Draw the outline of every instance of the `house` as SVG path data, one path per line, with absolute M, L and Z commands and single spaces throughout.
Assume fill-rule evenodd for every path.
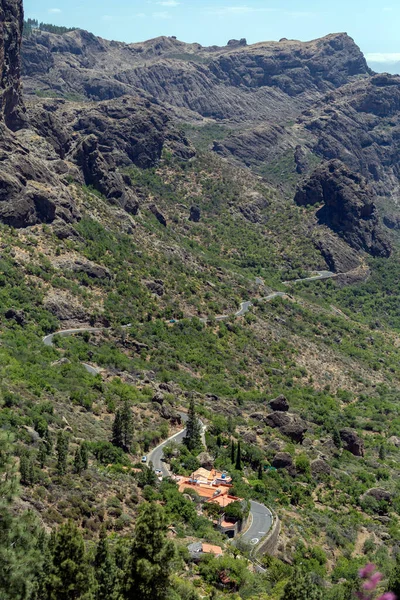
M 228 493 L 229 488 L 224 487 L 220 486 L 217 487 L 206 484 L 197 483 L 190 479 L 181 481 L 178 485 L 179 492 L 184 493 L 189 490 L 193 490 L 199 496 L 201 500 L 205 502 L 221 495 L 224 495 Z
M 242 502 L 243 500 L 244 499 L 238 497 L 227 494 L 219 494 L 219 495 L 212 497 L 206 502 L 218 504 L 221 508 L 225 508 L 226 507 L 230 504 L 234 502 Z
M 200 483 L 211 485 L 231 485 L 233 479 L 225 472 L 220 472 L 215 469 L 209 470 L 203 468 L 199 468 L 198 470 L 192 473 L 191 479 Z
M 208 555 L 214 555 L 215 557 L 219 557 L 223 555 L 222 548 L 218 546 L 200 542 L 196 542 L 189 545 L 188 548 L 191 558 L 196 562 L 200 560 L 203 556 Z

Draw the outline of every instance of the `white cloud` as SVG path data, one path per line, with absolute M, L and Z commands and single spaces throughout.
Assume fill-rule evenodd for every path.
M 225 15 L 242 16 L 248 14 L 266 12 L 276 12 L 277 9 L 273 8 L 254 7 L 247 5 L 238 5 L 236 6 L 228 6 L 215 9 L 210 9 L 208 12 L 215 15 Z
M 171 16 L 168 12 L 164 11 L 160 11 L 162 12 L 153 12 L 152 14 L 153 18 L 166 20 L 171 18 Z
M 162 6 L 169 7 L 175 7 L 179 5 L 181 3 L 176 0 L 161 0 L 156 3 Z
M 62 12 L 61 9 L 57 8 L 52 8 L 48 10 L 48 13 L 51 14 L 60 14 Z
M 366 56 L 367 61 L 379 63 L 396 64 L 394 63 L 400 62 L 400 53 L 368 53 L 364 56 Z

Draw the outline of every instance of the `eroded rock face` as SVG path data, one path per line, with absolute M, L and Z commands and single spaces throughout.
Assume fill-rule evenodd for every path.
M 321 476 L 330 475 L 331 471 L 331 467 L 330 466 L 325 460 L 321 459 L 317 459 L 311 462 L 311 472 L 313 477 L 318 478 Z
M 287 413 L 287 412 L 276 411 L 264 417 L 265 422 L 269 427 L 278 428 L 281 433 L 291 438 L 295 443 L 302 443 L 303 440 L 308 428 L 307 424 L 302 419 L 296 415 Z
M 357 250 L 363 250 L 374 256 L 388 257 L 391 252 L 390 244 L 379 227 L 377 212 L 372 191 L 363 177 L 353 172 L 340 161 L 332 160 L 316 169 L 308 180 L 299 187 L 295 196 L 295 201 L 299 206 L 313 205 L 323 203 L 323 207 L 318 212 L 319 221 L 337 233 L 353 248 Z
M 22 0 L 0 0 L 0 7 L 0 119 L 3 118 L 7 127 L 12 130 L 16 130 L 22 127 L 25 122 L 25 111 L 22 96 L 20 80 L 21 67 L 20 54 L 20 49 L 22 37 L 23 15 Z
M 351 453 L 356 456 L 364 456 L 364 441 L 359 437 L 355 431 L 349 428 L 345 428 L 339 431 L 342 442 L 344 448 Z

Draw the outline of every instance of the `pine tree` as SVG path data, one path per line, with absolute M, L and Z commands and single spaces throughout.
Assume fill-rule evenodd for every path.
M 236 448 L 234 440 L 232 438 L 231 443 L 231 463 L 234 464 L 235 462 L 235 461 Z
M 236 460 L 235 469 L 240 471 L 241 470 L 242 470 L 241 454 L 241 450 L 240 439 L 238 442 L 237 449 Z
M 41 531 L 33 513 L 26 512 L 19 516 L 15 516 L 12 506 L 13 500 L 18 490 L 18 480 L 16 470 L 16 463 L 12 457 L 12 439 L 6 434 L 0 430 L 0 596 L 1 600 L 25 600 L 32 595 L 42 564 L 42 553 L 39 546 L 39 540 Z
M 323 594 L 320 586 L 313 582 L 312 577 L 309 573 L 305 574 L 297 568 L 283 590 L 283 598 L 286 600 L 323 600 Z
M 192 398 L 190 402 L 188 413 L 188 419 L 186 425 L 186 435 L 183 441 L 187 448 L 191 451 L 202 447 L 201 432 L 202 427 L 200 422 L 196 414 L 194 399 Z
M 106 531 L 103 526 L 100 533 L 100 538 L 98 543 L 94 562 L 96 585 L 95 600 L 112 600 L 117 597 L 117 575 L 116 566 L 109 550 Z
M 400 598 L 400 553 L 397 553 L 396 557 L 396 561 L 394 566 L 389 577 L 388 590 L 395 594 L 397 598 Z
M 130 451 L 133 439 L 133 422 L 131 410 L 127 401 L 126 400 L 121 408 L 117 409 L 113 425 L 112 434 L 112 444 L 128 452 Z
M 45 467 L 48 454 L 47 444 L 45 440 L 41 439 L 39 443 L 39 449 L 38 451 L 37 458 L 40 468 L 42 469 Z
M 137 522 L 127 568 L 125 592 L 123 596 L 125 600 L 166 600 L 170 589 L 170 579 L 175 551 L 173 542 L 167 539 L 167 524 L 164 510 L 159 504 L 147 503 L 142 506 L 140 515 Z
M 20 464 L 19 468 L 20 472 L 20 480 L 22 484 L 27 486 L 31 485 L 35 482 L 34 463 L 32 459 L 29 454 L 23 454 L 20 458 Z
M 63 431 L 59 431 L 57 438 L 56 452 L 57 454 L 57 470 L 60 475 L 65 475 L 67 468 L 67 463 L 69 443 L 69 438 L 67 433 Z
M 46 590 L 46 600 L 93 600 L 94 582 L 93 573 L 88 564 L 82 535 L 74 523 L 70 521 L 61 526 L 57 532 L 53 533 L 51 537 L 50 548 L 52 556 L 50 571 L 46 580 L 45 586 Z
M 130 407 L 128 401 L 125 400 L 122 407 L 121 414 L 122 424 L 123 444 L 123 448 L 129 453 L 133 440 L 133 425 L 132 412 Z

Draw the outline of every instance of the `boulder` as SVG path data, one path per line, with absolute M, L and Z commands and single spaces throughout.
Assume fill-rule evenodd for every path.
M 163 393 L 159 392 L 159 391 L 155 393 L 152 399 L 152 401 L 157 403 L 163 406 L 165 398 Z
M 151 204 L 149 207 L 150 212 L 154 215 L 159 222 L 159 223 L 165 227 L 167 226 L 167 221 L 164 215 L 163 214 L 155 204 Z
M 190 212 L 189 221 L 197 223 L 200 221 L 201 217 L 201 212 L 199 207 L 193 205 L 192 207 L 191 205 Z
M 380 502 L 384 502 L 391 503 L 392 499 L 391 495 L 388 491 L 381 488 L 371 488 L 363 495 L 364 499 L 367 496 L 374 498 L 376 501 Z
M 264 419 L 265 423 L 272 428 L 278 428 L 289 425 L 293 422 L 293 417 L 284 412 L 275 411 L 275 412 L 268 414 Z
M 12 308 L 9 308 L 5 313 L 5 318 L 8 320 L 14 320 L 18 325 L 22 326 L 26 324 L 26 316 L 24 310 Z
M 269 405 L 273 411 L 283 412 L 287 412 L 289 409 L 289 403 L 285 396 L 283 395 L 279 395 L 278 397 L 274 399 L 269 402 Z
M 214 460 L 212 456 L 207 452 L 202 452 L 197 456 L 197 460 L 199 461 L 201 467 L 210 470 L 213 468 L 214 464 Z
M 282 427 L 280 427 L 280 432 L 284 435 L 288 436 L 293 441 L 300 444 L 303 442 L 305 434 L 308 428 L 306 424 L 299 419 L 293 421 L 289 424 Z
M 278 452 L 275 456 L 272 462 L 272 466 L 278 469 L 286 468 L 290 468 L 293 464 L 293 460 L 290 454 L 286 452 Z
M 321 476 L 330 475 L 331 471 L 331 468 L 329 464 L 324 460 L 320 459 L 317 459 L 311 462 L 311 472 L 313 477 L 318 478 Z
M 165 291 L 164 286 L 164 281 L 160 279 L 155 279 L 157 280 L 149 281 L 145 282 L 146 287 L 153 293 L 160 297 L 164 295 Z
M 349 428 L 345 428 L 340 430 L 340 437 L 343 443 L 343 447 L 354 455 L 360 457 L 364 456 L 364 441 L 359 437 L 355 431 Z
M 250 444 L 256 444 L 257 442 L 257 436 L 255 432 L 253 431 L 246 431 L 241 436 L 244 442 Z

